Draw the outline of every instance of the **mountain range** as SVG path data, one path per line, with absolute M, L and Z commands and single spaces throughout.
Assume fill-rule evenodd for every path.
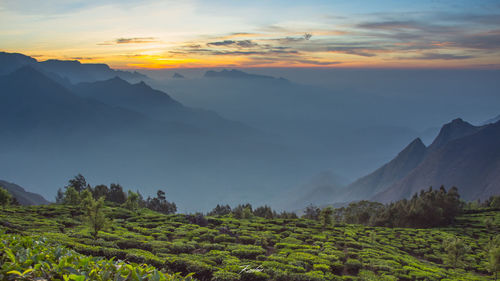
M 490 196 L 500 194 L 500 122 L 492 123 L 488 121 L 488 125 L 475 126 L 458 118 L 444 125 L 435 139 L 428 147 L 418 138 L 414 140 L 401 151 L 395 158 L 369 174 L 344 187 L 319 185 L 308 193 L 324 198 L 317 204 L 324 204 L 325 197 L 329 198 L 330 203 L 335 203 L 365 200 L 370 200 L 387 203 L 410 197 L 421 190 L 431 187 L 438 188 L 443 185 L 448 188 L 457 187 L 463 199 L 467 201 L 480 199 L 484 200 Z M 303 206 L 314 201 L 307 197 L 302 197 L 301 202 Z
M 109 79 L 114 77 L 118 77 L 130 81 L 146 80 L 148 77 L 136 71 L 132 72 L 112 69 L 106 64 L 83 64 L 76 60 L 48 60 L 39 62 L 34 58 L 18 53 L 14 53 L 0 52 L 0 75 L 8 74 L 24 66 L 30 66 L 54 78 L 53 75 L 57 75 L 59 79 L 65 79 L 69 82 L 73 83 L 84 82 L 88 82 Z
M 0 121 L 0 168 L 2 176 L 45 196 L 50 197 L 74 175 L 82 172 L 93 184 L 118 182 L 131 189 L 138 189 L 146 195 L 153 194 L 159 189 L 167 190 L 170 200 L 176 202 L 180 208 L 207 209 L 221 202 L 234 202 L 241 196 L 247 196 L 247 201 L 270 196 L 264 187 L 262 192 L 253 192 L 250 187 L 254 185 L 257 178 L 266 178 L 269 182 L 261 186 L 273 186 L 279 179 L 279 172 L 288 169 L 291 175 L 296 167 L 285 164 L 297 162 L 284 146 L 274 142 L 272 136 L 239 122 L 227 119 L 212 111 L 188 107 L 177 101 L 164 92 L 153 89 L 144 82 L 133 83 L 119 77 L 96 81 L 75 83 L 75 73 L 83 71 L 69 72 L 64 78 L 39 66 L 42 62 L 36 62 L 18 54 L 11 54 L 13 65 L 9 67 L 2 65 L 2 70 L 10 72 L 0 76 L 0 103 L 3 117 Z M 74 67 L 86 68 L 85 64 L 70 64 Z M 276 163 L 269 167 L 264 163 Z M 197 194 L 196 198 L 192 198 L 193 193 Z

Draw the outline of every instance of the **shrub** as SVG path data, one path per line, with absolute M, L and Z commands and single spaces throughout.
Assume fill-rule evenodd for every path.
M 362 267 L 362 263 L 360 261 L 353 259 L 348 259 L 345 263 L 344 265 L 345 269 L 348 273 L 353 275 L 357 275 L 359 271 Z

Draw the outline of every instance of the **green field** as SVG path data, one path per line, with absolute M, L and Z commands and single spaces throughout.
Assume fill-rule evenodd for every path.
M 420 229 L 373 227 L 337 223 L 325 227 L 318 221 L 303 219 L 266 219 L 254 216 L 248 219 L 236 219 L 229 215 L 218 217 L 203 217 L 193 224 L 193 218 L 183 214 L 165 215 L 144 208 L 134 212 L 112 204 L 105 207 L 105 215 L 108 220 L 106 228 L 94 239 L 80 207 L 53 204 L 45 206 L 20 207 L 10 206 L 0 210 L 1 251 L 0 256 L 1 267 L 0 280 L 48 280 L 34 278 L 38 276 L 55 280 L 177 280 L 191 273 L 198 280 L 493 280 L 494 276 L 489 271 L 489 257 L 490 239 L 500 232 L 500 210 L 481 209 L 459 216 L 454 224 L 445 228 Z M 443 240 L 454 234 L 468 245 L 467 253 L 454 264 L 449 261 L 449 256 L 443 246 Z M 75 265 L 45 271 L 36 263 L 48 263 L 54 265 L 60 263 L 62 247 L 74 250 L 67 253 Z M 91 275 L 89 262 L 82 264 L 81 260 L 92 260 L 94 273 L 99 272 L 117 277 L 101 279 Z M 495 218 L 493 225 L 487 228 L 484 222 L 487 217 Z M 35 256 L 37 252 L 44 252 L 37 258 L 26 258 L 27 252 Z M 101 269 L 111 264 L 115 271 L 111 272 Z M 84 256 L 102 257 L 106 259 L 92 259 Z M 25 279 L 18 275 L 26 271 Z M 167 274 L 161 276 L 155 269 Z M 124 272 L 115 272 L 118 267 Z M 13 260 L 9 251 L 15 255 Z

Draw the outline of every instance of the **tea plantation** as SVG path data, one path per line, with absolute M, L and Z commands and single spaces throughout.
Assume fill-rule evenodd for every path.
M 334 224 L 326 226 L 317 221 L 305 219 L 267 219 L 255 216 L 245 219 L 235 219 L 231 214 L 217 217 L 208 216 L 194 221 L 192 216 L 179 214 L 165 215 L 145 208 L 131 211 L 117 205 L 107 204 L 103 211 L 108 221 L 95 240 L 81 207 L 54 204 L 28 207 L 11 206 L 0 209 L 0 280 L 191 280 L 190 273 L 197 280 L 415 280 L 494 280 L 490 265 L 489 251 L 496 235 L 500 233 L 500 211 L 492 209 L 479 209 L 460 215 L 450 227 L 423 229 L 374 227 L 346 224 Z M 447 238 L 463 241 L 464 255 L 454 257 L 446 246 Z

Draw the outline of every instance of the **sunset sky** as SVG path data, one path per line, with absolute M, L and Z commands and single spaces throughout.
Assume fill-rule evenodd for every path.
M 500 68 L 500 1 L 425 0 L 363 1 L 356 0 L 344 1 L 304 1 L 282 0 L 225 1 L 219 0 L 204 1 L 186 0 L 179 1 L 87 0 L 72 1 L 62 0 L 0 0 L 0 51 L 25 53 L 39 60 L 53 59 L 75 59 L 89 63 L 106 63 L 115 68 L 247 67 L 379 67 Z

